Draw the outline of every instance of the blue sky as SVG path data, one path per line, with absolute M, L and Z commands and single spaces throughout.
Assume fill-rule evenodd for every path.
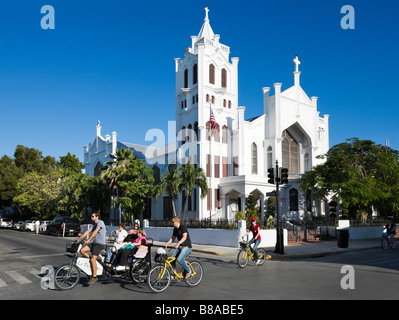
M 281 0 L 277 1 L 259 0 L 234 1 L 220 0 L 205 1 L 196 0 L 142 1 L 131 0 L 95 1 L 59 0 L 3 0 L 0 9 L 0 157 L 5 154 L 12 156 L 18 144 L 37 149 L 58 159 L 69 152 L 83 159 L 83 146 L 95 139 L 97 120 L 101 121 L 103 136 L 116 130 L 119 141 L 146 144 L 145 134 L 149 129 L 158 128 L 167 132 L 167 120 L 174 120 L 175 93 L 174 58 L 183 58 L 185 48 L 191 45 L 191 35 L 198 35 L 204 18 L 204 7 L 210 7 L 209 18 L 214 32 L 221 35 L 220 42 L 230 47 L 232 57 L 239 57 L 239 105 L 246 107 L 246 119 L 263 113 L 262 88 L 281 81 L 283 91 L 293 85 L 294 58 L 297 54 L 301 61 L 301 86 L 309 96 L 318 96 L 319 115 L 330 114 L 330 147 L 349 138 L 370 139 L 382 145 L 388 139 L 392 148 L 399 150 L 399 104 L 396 99 L 398 90 L 399 64 L 398 20 L 399 2 L 394 0 L 367 1 L 363 0 Z M 43 5 L 52 5 L 55 10 L 55 30 L 43 30 L 39 24 L 43 16 L 40 12 Z M 355 10 L 355 30 L 341 29 L 341 8 L 350 4 Z

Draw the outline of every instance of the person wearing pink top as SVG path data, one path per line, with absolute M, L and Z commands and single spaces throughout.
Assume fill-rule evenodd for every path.
M 115 259 L 115 264 L 117 264 L 116 269 L 117 271 L 124 270 L 128 267 L 128 257 L 135 254 L 141 245 L 146 245 L 146 234 L 144 230 L 143 229 L 139 229 L 137 235 L 138 237 L 132 243 L 128 243 L 124 246 L 119 249 Z

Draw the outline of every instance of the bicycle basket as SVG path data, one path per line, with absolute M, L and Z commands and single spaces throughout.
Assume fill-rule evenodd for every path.
M 248 247 L 249 246 L 249 242 L 247 241 L 240 241 L 240 243 L 239 243 L 241 248 L 245 248 L 244 249 Z
M 158 248 L 156 252 L 156 256 L 155 254 L 154 259 L 155 262 L 164 263 L 167 259 L 167 255 L 166 251 L 162 248 Z
M 75 242 L 71 242 L 73 243 L 67 243 L 66 246 L 66 252 L 72 253 L 76 253 L 78 251 L 79 243 Z

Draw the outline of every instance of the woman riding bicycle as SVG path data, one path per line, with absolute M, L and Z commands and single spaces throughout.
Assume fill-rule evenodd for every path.
M 251 221 L 251 225 L 249 229 L 246 234 L 245 234 L 241 237 L 243 238 L 249 234 L 251 231 L 253 235 L 253 237 L 249 243 L 251 249 L 251 247 L 251 244 L 254 243 L 254 245 L 252 249 L 253 255 L 254 253 L 254 258 L 256 262 L 256 265 L 258 265 L 260 261 L 259 260 L 258 254 L 256 249 L 259 245 L 261 241 L 260 231 L 260 227 L 259 224 L 255 223 L 257 222 L 257 219 L 254 217 Z
M 181 266 L 185 269 L 187 273 L 185 279 L 190 278 L 191 274 L 190 270 L 187 264 L 184 260 L 192 251 L 192 247 L 190 238 L 187 227 L 180 223 L 180 217 L 177 216 L 172 219 L 174 226 L 173 232 L 172 236 L 166 244 L 165 242 L 165 248 L 174 241 L 177 236 L 178 241 L 175 246 L 176 250 L 174 252 L 171 257 L 176 257 L 177 255 L 177 260 Z M 173 261 L 172 264 L 176 264 Z M 175 265 L 173 265 L 173 266 L 175 270 Z
M 387 231 L 387 235 L 389 239 L 390 242 L 392 239 L 396 234 L 396 226 L 397 225 L 393 224 L 392 220 L 388 220 L 388 224 L 384 227 Z

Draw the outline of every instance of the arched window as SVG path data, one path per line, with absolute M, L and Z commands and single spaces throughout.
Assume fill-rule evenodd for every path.
M 252 143 L 251 148 L 251 154 L 252 174 L 257 174 L 257 147 L 255 143 Z
M 210 64 L 209 67 L 209 83 L 211 84 L 215 84 L 215 66 L 212 64 Z
M 223 68 L 221 72 L 221 87 L 223 88 L 227 88 L 227 73 L 226 69 Z
M 215 104 L 215 98 L 213 95 L 211 98 L 211 103 L 214 104 Z
M 206 93 L 206 102 L 209 102 L 209 98 L 210 98 L 208 93 L 207 95 Z
M 294 188 L 293 188 L 289 190 L 289 203 L 290 207 L 289 210 L 292 211 L 298 211 L 298 190 Z
M 305 153 L 304 158 L 304 171 L 306 172 L 310 170 L 310 163 L 309 154 L 307 153 Z
M 228 144 L 227 143 L 227 126 L 225 125 L 223 125 L 222 130 L 222 143 Z
M 231 106 L 231 101 L 229 99 L 228 103 L 228 107 L 230 110 Z
M 191 142 L 192 140 L 192 126 L 190 123 L 187 128 L 187 135 L 188 137 L 187 142 Z
M 188 69 L 185 69 L 184 74 L 184 88 L 188 88 Z
M 95 177 L 99 177 L 101 175 L 103 164 L 102 166 L 101 162 L 98 161 L 94 169 L 94 175 Z
M 152 169 L 153 171 L 154 183 L 156 183 L 160 182 L 160 168 L 156 165 L 154 165 Z
M 193 141 L 197 141 L 199 140 L 198 133 L 198 122 L 195 122 L 194 125 L 194 130 L 195 136 L 193 137 Z
M 273 165 L 273 159 L 272 148 L 270 145 L 267 149 L 267 166 L 266 170 L 267 169 L 275 167 Z
M 182 145 L 185 144 L 186 140 L 186 128 L 187 127 L 183 126 L 181 132 L 181 141 L 182 141 L 181 143 Z
M 289 132 L 288 130 L 284 130 L 283 134 L 282 147 L 282 167 L 288 168 L 289 169 L 289 173 L 294 174 L 298 174 L 299 172 L 299 146 L 297 142 L 294 138 Z
M 193 84 L 196 84 L 197 82 L 198 74 L 197 76 L 198 72 L 197 64 L 194 64 L 193 69 Z

